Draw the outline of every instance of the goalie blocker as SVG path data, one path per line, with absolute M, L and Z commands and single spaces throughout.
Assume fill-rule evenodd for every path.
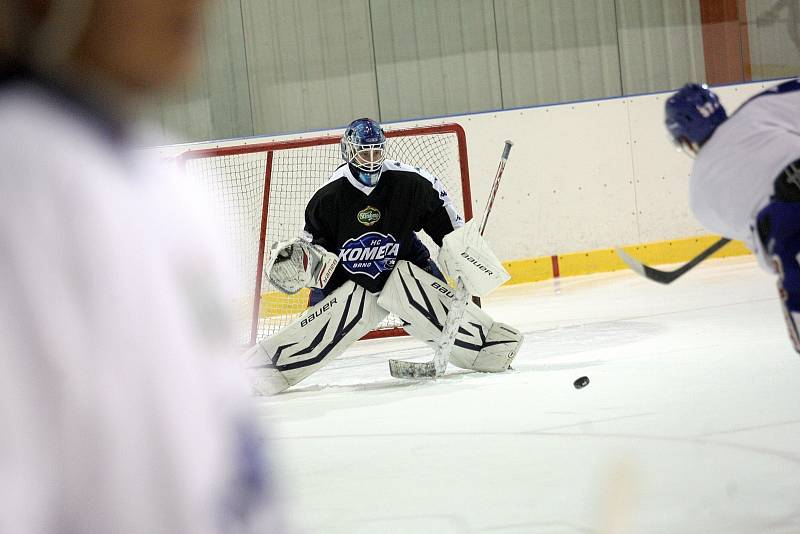
M 437 261 L 445 272 L 453 279 L 461 279 L 470 294 L 480 296 L 486 295 L 510 279 L 509 275 L 495 255 L 491 250 L 481 234 L 480 229 L 473 219 L 444 237 L 442 246 Z
M 439 337 L 454 295 L 452 289 L 437 278 L 406 261 L 399 261 L 379 297 L 368 292 L 350 280 L 278 333 L 258 343 L 246 354 L 247 364 L 252 372 L 252 385 L 255 392 L 262 395 L 273 395 L 293 386 L 337 357 L 349 346 L 377 325 L 391 311 L 408 323 L 404 328 L 413 336 L 431 345 L 435 344 Z M 515 328 L 492 320 L 483 310 L 469 302 L 450 357 L 451 363 L 462 368 L 485 372 L 502 372 L 508 368 L 520 347 L 522 336 Z

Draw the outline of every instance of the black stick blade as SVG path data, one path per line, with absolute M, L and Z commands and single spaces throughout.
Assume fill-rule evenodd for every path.
M 673 271 L 662 271 L 646 265 L 632 257 L 619 247 L 615 248 L 616 253 L 628 266 L 632 270 L 644 277 L 662 284 L 669 284 L 683 275 L 730 242 L 730 239 L 723 237 L 704 250 L 684 265 Z

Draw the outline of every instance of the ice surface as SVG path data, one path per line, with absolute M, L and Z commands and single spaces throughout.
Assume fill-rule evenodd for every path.
M 800 359 L 790 347 L 772 279 L 750 257 L 709 261 L 670 286 L 654 284 L 628 271 L 503 288 L 483 301 L 491 316 L 521 328 L 526 340 L 511 372 L 491 376 L 450 368 L 446 377 L 435 381 L 405 381 L 389 377 L 387 358 L 430 357 L 431 352 L 412 339 L 361 341 L 340 359 L 285 394 L 257 401 L 273 440 L 278 477 L 289 518 L 301 532 L 320 533 L 715 533 L 800 532 Z M 585 374 L 592 382 L 578 391 L 572 381 Z

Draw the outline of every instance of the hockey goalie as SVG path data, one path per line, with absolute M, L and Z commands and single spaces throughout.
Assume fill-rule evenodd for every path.
M 484 296 L 510 278 L 471 221 L 464 224 L 439 180 L 423 169 L 385 159 L 385 135 L 380 125 L 371 119 L 358 119 L 348 126 L 341 141 L 342 164 L 308 202 L 305 212 L 305 227 L 302 237 L 273 245 L 264 268 L 272 284 L 289 295 L 305 287 L 311 288 L 310 308 L 288 326 L 258 343 L 245 355 L 253 376 L 253 388 L 257 394 L 270 395 L 282 392 L 330 362 L 392 312 L 399 317 L 408 333 L 434 347 L 438 341 L 455 293 L 415 232 L 423 230 L 441 247 L 438 258 L 441 268 L 453 279 L 460 278 L 471 295 Z M 478 306 L 468 303 L 448 361 L 461 368 L 493 373 L 507 370 L 518 351 L 523 338 L 517 329 L 495 321 Z

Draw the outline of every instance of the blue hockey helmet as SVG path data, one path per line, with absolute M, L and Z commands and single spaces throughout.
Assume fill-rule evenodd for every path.
M 689 83 L 682 88 L 669 98 L 665 105 L 665 124 L 673 140 L 679 148 L 687 151 L 690 155 L 694 155 L 711 136 L 717 127 L 727 119 L 727 115 L 717 96 L 704 84 Z
M 340 143 L 342 157 L 351 167 L 356 178 L 366 186 L 375 186 L 380 178 L 383 163 L 385 159 L 385 149 L 386 137 L 379 123 L 369 118 L 362 118 L 354 121 L 347 127 Z

